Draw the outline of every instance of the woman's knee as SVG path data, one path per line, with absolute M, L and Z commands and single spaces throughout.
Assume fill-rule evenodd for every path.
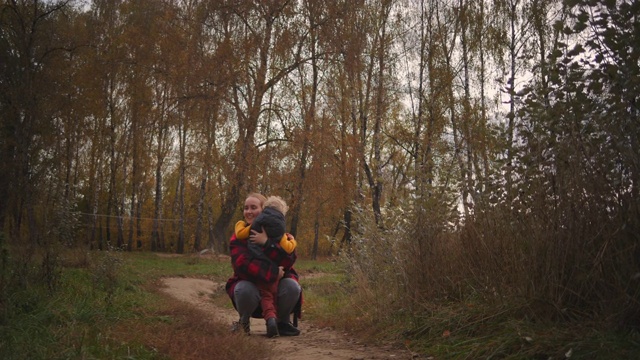
M 287 278 L 281 280 L 278 289 L 278 305 L 277 309 L 279 322 L 288 323 L 290 319 L 290 315 L 293 311 L 300 298 L 301 292 L 301 287 L 299 283 L 292 279 Z
M 278 297 L 287 298 L 293 298 L 297 300 L 300 295 L 301 291 L 301 287 L 299 283 L 293 279 L 289 278 L 281 279 L 278 288 Z
M 256 285 L 249 281 L 242 280 L 237 283 L 234 288 L 234 300 L 238 306 L 238 304 L 249 303 L 253 303 L 257 304 L 260 299 L 259 291 Z

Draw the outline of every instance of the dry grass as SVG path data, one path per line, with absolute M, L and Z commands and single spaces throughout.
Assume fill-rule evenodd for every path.
M 143 344 L 146 348 L 154 349 L 160 356 L 178 360 L 203 359 L 227 359 L 231 360 L 253 358 L 268 358 L 270 349 L 263 344 L 258 338 L 245 336 L 241 334 L 234 334 L 229 331 L 229 325 L 214 322 L 209 316 L 203 316 L 202 312 L 178 302 L 164 294 L 157 293 L 165 299 L 158 308 L 151 313 L 144 314 L 144 319 L 132 319 L 120 322 L 112 331 L 111 336 L 124 342 Z
M 382 231 L 367 217 L 359 219 L 363 232 L 354 238 L 351 256 L 347 257 L 348 269 L 346 298 L 335 312 L 336 316 L 325 314 L 338 327 L 358 332 L 373 339 L 396 339 L 424 354 L 446 359 L 491 358 L 563 358 L 568 353 L 574 358 L 597 358 L 614 354 L 627 358 L 640 355 L 638 344 L 640 281 L 633 275 L 638 271 L 633 256 L 639 252 L 635 232 L 620 229 L 637 227 L 634 221 L 603 216 L 585 211 L 559 225 L 555 215 L 543 212 L 521 216 L 504 209 L 492 209 L 452 232 L 428 226 L 413 226 L 399 215 L 397 222 Z M 433 224 L 429 217 L 412 223 Z

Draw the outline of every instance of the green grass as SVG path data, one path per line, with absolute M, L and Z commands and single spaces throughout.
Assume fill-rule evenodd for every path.
M 0 300 L 0 358 L 8 360 L 19 359 L 153 359 L 171 358 L 157 349 L 164 343 L 154 344 L 160 340 L 151 341 L 140 334 L 168 333 L 173 328 L 200 321 L 201 315 L 190 313 L 155 290 L 159 279 L 166 276 L 178 276 L 206 278 L 216 281 L 225 281 L 231 273 L 229 261 L 191 256 L 168 257 L 147 253 L 91 252 L 84 261 L 68 261 L 75 266 L 60 266 L 57 284 L 52 291 L 37 279 L 41 277 L 37 259 L 30 264 L 30 270 L 20 278 L 12 278 L 11 271 L 3 274 L 2 293 Z M 181 337 L 194 337 L 193 331 L 200 331 L 203 338 L 207 338 L 222 330 L 209 329 L 210 324 L 203 324 L 200 330 L 196 327 L 174 334 L 172 340 L 167 339 L 167 344 Z M 179 354 L 181 350 L 172 345 L 164 351 Z M 235 341 L 223 338 L 228 334 L 221 334 L 220 338 L 229 344 Z M 237 355 L 220 354 L 221 357 L 232 358 Z M 256 345 L 245 345 L 241 346 L 250 349 Z M 189 348 L 186 339 L 183 348 Z M 15 267 L 23 265 L 10 263 Z M 242 350 L 237 356 L 242 357 Z
M 344 265 L 340 262 L 333 259 L 316 260 L 298 259 L 295 266 L 297 272 L 301 275 L 300 282 L 303 289 L 303 297 L 304 301 L 303 310 L 303 320 L 311 320 L 315 322 L 320 326 L 327 326 L 336 325 L 335 323 L 339 316 L 333 317 L 338 314 L 337 310 L 346 305 L 348 292 L 344 288 L 347 277 L 345 276 Z
M 195 255 L 173 256 L 164 256 L 152 253 L 134 253 L 130 254 L 125 254 L 131 259 L 136 260 L 128 263 L 131 274 L 134 278 L 151 278 L 158 279 L 162 277 L 178 277 L 182 276 L 187 277 L 210 278 L 220 280 L 228 278 L 231 272 L 231 266 L 229 261 L 208 258 Z
M 142 292 L 133 293 L 126 287 L 120 288 L 108 303 L 106 293 L 94 288 L 86 275 L 75 270 L 63 273 L 59 289 L 52 293 L 31 285 L 22 292 L 15 292 L 7 297 L 3 310 L 0 331 L 3 340 L 0 344 L 0 354 L 3 359 L 27 359 L 120 358 L 128 354 L 132 354 L 141 359 L 154 358 L 155 354 L 139 344 L 123 344 L 109 336 L 109 327 L 116 322 L 125 319 L 135 318 L 137 305 L 146 301 Z
M 294 266 L 299 273 L 303 274 L 316 273 L 333 274 L 344 273 L 344 265 L 337 259 L 332 258 L 316 260 L 304 259 L 299 258 Z

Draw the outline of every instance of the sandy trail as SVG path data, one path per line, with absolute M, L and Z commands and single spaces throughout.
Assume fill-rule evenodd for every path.
M 417 359 L 409 351 L 393 349 L 389 347 L 377 347 L 367 346 L 356 341 L 343 334 L 327 329 L 318 328 L 308 321 L 301 320 L 298 325 L 302 335 L 295 337 L 278 337 L 271 339 L 267 338 L 263 319 L 251 319 L 251 335 L 263 337 L 265 342 L 273 346 L 275 355 L 274 360 L 330 360 L 398 359 Z M 224 284 L 215 283 L 206 279 L 177 278 L 163 278 L 164 286 L 162 290 L 178 300 L 185 302 L 205 312 L 221 323 L 231 326 L 232 322 L 237 320 L 237 313 L 232 309 L 222 308 L 214 304 L 211 300 L 211 295 L 215 292 L 220 291 Z

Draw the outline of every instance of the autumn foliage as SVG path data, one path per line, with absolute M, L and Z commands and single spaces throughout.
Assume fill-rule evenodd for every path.
M 622 326 L 640 326 L 640 246 L 640 160 L 638 95 L 640 91 L 638 1 L 330 1 L 126 1 L 1 1 L 0 5 L 0 226 L 8 247 L 54 251 L 60 247 L 189 253 L 209 249 L 224 254 L 232 224 L 241 217 L 240 205 L 250 191 L 285 197 L 291 209 L 286 220 L 303 256 L 347 254 L 366 280 L 393 299 L 409 299 L 412 306 L 428 299 L 461 299 L 476 295 L 496 303 L 507 297 L 536 299 L 525 307 L 528 314 L 564 319 L 595 315 Z M 380 279 L 393 279 L 392 289 Z

